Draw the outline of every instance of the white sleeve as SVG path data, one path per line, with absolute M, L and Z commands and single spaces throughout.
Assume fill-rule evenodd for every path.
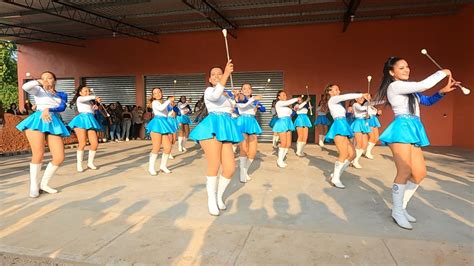
M 283 101 L 278 101 L 275 106 L 275 107 L 279 107 L 288 106 L 292 104 L 293 104 L 298 101 L 298 98 L 294 98 L 289 100 Z
M 336 104 L 343 101 L 355 99 L 362 97 L 364 95 L 361 93 L 350 93 L 342 95 L 334 96 L 333 96 L 329 99 L 328 104 Z
M 170 101 L 168 100 L 162 103 L 160 103 L 160 102 L 156 100 L 152 102 L 152 106 L 154 110 L 157 110 L 161 112 L 165 110 L 170 103 Z
M 363 106 L 358 103 L 354 103 L 352 107 L 353 107 L 353 109 L 359 112 L 363 112 L 367 111 L 368 107 L 369 106 L 365 105 Z
M 209 100 L 210 101 L 216 101 L 221 97 L 223 93 L 225 88 L 219 83 L 215 86 L 217 87 L 208 87 L 205 92 L 205 98 Z
M 305 106 L 308 102 L 308 100 L 304 101 L 303 103 L 299 104 L 298 108 L 300 109 L 304 107 L 304 104 Z
M 30 94 L 35 95 L 40 91 L 41 87 L 40 83 L 36 80 L 33 80 L 28 82 L 24 84 L 23 83 L 22 89 Z
M 86 102 L 93 100 L 95 100 L 96 96 L 80 96 L 77 98 L 77 102 L 83 103 Z
M 410 94 L 418 92 L 422 92 L 431 88 L 439 82 L 446 77 L 446 73 L 440 70 L 435 73 L 424 80 L 419 82 L 397 81 L 392 82 L 389 86 L 391 93 L 398 95 L 403 95 Z
M 245 103 L 236 103 L 236 106 L 239 108 L 244 108 L 248 106 L 254 102 L 254 98 L 252 97 Z

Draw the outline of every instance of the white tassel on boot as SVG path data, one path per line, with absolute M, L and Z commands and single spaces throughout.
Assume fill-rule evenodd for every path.
M 368 142 L 368 145 L 366 151 L 365 156 L 370 159 L 374 159 L 374 158 L 372 154 L 372 149 L 375 147 L 376 143 L 370 142 Z
M 320 147 L 324 147 L 324 141 L 325 135 L 319 135 L 319 143 L 318 143 Z
M 94 163 L 95 154 L 96 156 L 96 151 L 90 150 L 89 149 L 88 160 L 88 165 L 87 163 L 88 168 L 93 169 L 91 170 L 95 170 L 98 168 L 94 165 L 93 161 Z
M 30 163 L 30 182 L 29 197 L 35 198 L 39 196 L 39 192 L 38 177 L 41 170 L 42 164 L 36 164 Z
M 239 156 L 240 168 L 240 182 L 242 183 L 246 183 L 247 181 L 246 165 L 247 157 L 245 157 L 241 156 L 240 158 Z
M 171 172 L 167 167 L 167 163 L 168 159 L 170 156 L 170 154 L 166 154 L 164 153 L 163 152 L 161 161 L 160 166 L 160 170 L 167 174 L 171 173 Z
M 206 189 L 207 189 L 208 197 L 208 209 L 210 214 L 215 216 L 219 215 L 219 209 L 217 203 L 217 176 L 207 176 Z
M 281 168 L 285 168 L 287 166 L 285 162 L 282 160 L 284 160 L 285 152 L 285 148 L 280 147 L 278 151 L 278 153 L 277 166 Z
M 338 188 L 344 189 L 345 187 L 340 180 L 341 172 L 344 165 L 345 164 L 338 161 L 336 161 L 334 166 L 334 170 L 331 176 L 331 182 L 330 180 L 331 185 L 332 185 Z
M 359 159 L 360 159 L 364 151 L 363 149 L 355 149 L 356 151 L 356 156 L 352 163 L 354 167 L 354 168 L 361 169 L 362 167 L 359 163 Z
M 246 178 L 248 182 L 249 180 L 250 182 L 251 178 L 248 174 L 248 171 L 250 167 L 254 160 L 255 159 L 251 159 L 247 158 L 246 163 L 246 167 L 245 165 L 246 171 Z
M 392 198 L 393 202 L 392 213 L 392 217 L 397 224 L 401 227 L 405 229 L 411 230 L 412 226 L 408 220 L 403 211 L 403 203 L 406 186 L 405 184 L 398 184 L 394 183 L 392 189 Z
M 226 206 L 223 199 L 223 195 L 225 191 L 231 180 L 222 176 L 220 176 L 218 185 L 217 194 L 217 200 L 218 208 L 221 210 L 226 210 Z
M 149 160 L 149 167 L 148 172 L 149 170 L 150 175 L 154 176 L 158 174 L 157 173 L 155 169 L 155 165 L 158 155 L 159 154 L 150 153 Z
M 410 200 L 416 191 L 419 186 L 419 185 L 410 181 L 408 181 L 405 188 L 405 193 L 403 199 L 403 210 L 404 214 L 408 221 L 414 223 L 417 221 L 415 217 L 412 216 L 406 211 L 407 205 Z
M 178 148 L 179 152 L 183 152 L 183 137 L 178 137 L 178 142 L 177 140 L 178 144 Z
M 40 190 L 44 191 L 48 193 L 53 194 L 58 192 L 57 190 L 52 188 L 47 185 L 58 168 L 58 166 L 54 165 L 50 162 L 47 166 L 43 175 L 40 185 Z
M 77 155 L 76 153 L 77 161 L 77 172 L 83 172 L 84 170 L 82 166 L 83 159 L 84 153 L 84 151 L 77 150 Z

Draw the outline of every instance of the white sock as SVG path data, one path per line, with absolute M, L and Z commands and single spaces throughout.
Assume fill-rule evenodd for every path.
M 225 191 L 231 180 L 222 176 L 220 176 L 218 185 L 217 194 L 217 200 L 218 208 L 221 210 L 225 210 L 226 208 L 226 206 L 223 199 L 223 195 Z
M 170 154 L 166 154 L 164 153 L 163 152 L 161 161 L 160 166 L 160 170 L 164 172 L 165 173 L 171 173 L 171 172 L 167 167 L 167 163 L 168 159 L 170 156 Z
M 58 166 L 54 165 L 50 162 L 47 166 L 43 175 L 40 185 L 40 189 L 48 193 L 52 194 L 57 193 L 57 190 L 53 189 L 48 186 L 48 184 L 50 180 L 58 168 Z
M 30 163 L 30 189 L 29 196 L 35 198 L 39 196 L 39 192 L 38 177 L 41 170 L 42 164 L 43 163 L 36 164 Z
M 84 153 L 83 149 L 81 152 L 81 150 L 77 150 L 76 156 L 77 158 L 77 170 L 78 172 L 82 172 L 84 171 L 82 165 Z
M 247 182 L 247 168 L 246 170 L 247 157 L 240 156 L 239 158 L 240 166 L 240 182 L 244 183 Z
M 92 169 L 94 170 L 98 168 L 93 164 L 95 163 L 93 163 L 96 153 L 96 151 L 90 150 L 89 149 L 88 160 L 88 165 L 87 163 L 88 168 Z
M 152 175 L 157 175 L 157 173 L 155 169 L 155 165 L 158 155 L 159 154 L 150 153 L 149 160 L 149 173 Z
M 178 150 L 181 151 L 182 151 L 183 147 L 183 137 L 178 137 Z
M 207 176 L 206 179 L 207 177 L 206 187 L 208 195 L 208 209 L 210 214 L 213 215 L 219 215 L 219 209 L 217 203 L 217 176 Z

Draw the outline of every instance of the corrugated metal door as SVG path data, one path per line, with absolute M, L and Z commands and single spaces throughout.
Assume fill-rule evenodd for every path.
M 57 80 L 56 85 L 56 90 L 64 92 L 68 94 L 68 106 L 64 112 L 60 113 L 61 116 L 64 122 L 67 123 L 74 117 L 75 113 L 75 111 L 69 108 L 69 103 L 72 99 L 74 96 L 75 92 L 75 88 L 74 79 L 72 78 L 61 78 Z M 34 97 L 33 95 L 28 94 L 28 100 L 33 104 L 35 104 Z M 26 79 L 25 83 L 28 81 Z
M 134 76 L 118 76 L 116 77 L 89 77 L 83 78 L 84 84 L 85 85 L 90 88 L 93 88 L 96 95 L 102 98 L 104 104 L 108 105 L 113 102 L 119 102 L 123 105 L 136 105 L 136 81 Z

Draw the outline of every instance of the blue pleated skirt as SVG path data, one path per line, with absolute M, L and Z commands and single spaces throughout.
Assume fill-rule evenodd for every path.
M 278 118 L 279 117 L 276 116 L 272 117 L 272 118 L 269 123 L 269 127 L 272 128 L 273 128 L 275 124 L 278 119 Z
M 92 113 L 80 113 L 73 118 L 68 125 L 71 129 L 78 128 L 89 130 L 91 129 L 93 130 L 100 131 L 104 130 Z
M 147 124 L 146 129 L 148 133 L 152 132 L 156 133 L 165 134 L 172 134 L 176 132 L 175 126 L 171 124 L 169 119 L 166 117 L 160 116 L 156 116 Z
M 262 134 L 262 130 L 256 119 L 254 115 L 250 115 L 242 114 L 237 119 L 237 126 L 239 130 L 243 133 L 250 135 L 255 134 L 259 135 Z
M 168 117 L 168 120 L 170 124 L 174 130 L 173 134 L 174 133 L 177 132 L 179 128 L 179 124 L 177 118 L 175 117 Z
M 295 129 L 295 127 L 291 119 L 291 117 L 281 117 L 280 119 L 279 117 L 271 131 L 279 133 L 281 132 L 294 131 Z
M 58 113 L 50 113 L 51 117 L 51 122 L 46 122 L 41 119 L 42 111 L 36 111 L 18 124 L 16 127 L 18 130 L 23 131 L 27 129 L 39 131 L 44 133 L 48 133 L 54 135 L 59 135 L 63 137 L 67 137 L 71 134 L 62 121 Z
M 192 123 L 192 122 L 189 116 L 187 115 L 181 115 L 177 117 L 178 123 L 181 124 L 191 125 Z
M 380 128 L 381 126 L 381 125 L 376 115 L 371 115 L 369 119 L 369 127 L 375 127 Z
M 294 126 L 297 127 L 304 127 L 311 128 L 312 126 L 312 124 L 307 114 L 298 114 L 298 115 L 294 122 Z
M 319 115 L 316 120 L 315 119 L 314 125 L 328 125 L 330 124 L 328 119 L 326 115 Z
M 211 139 L 215 137 L 217 141 L 224 142 L 240 143 L 243 139 L 243 135 L 237 127 L 236 122 L 232 119 L 231 114 L 222 112 L 211 112 L 208 116 L 201 121 L 191 132 L 189 138 L 198 142 L 202 140 Z
M 352 138 L 353 136 L 353 132 L 350 126 L 345 117 L 338 117 L 340 118 L 335 118 L 325 138 L 326 141 L 333 141 L 335 136 L 339 135 L 349 137 L 347 138 Z
M 419 117 L 414 115 L 399 115 L 393 120 L 380 136 L 380 141 L 384 144 L 399 143 L 403 143 L 412 144 L 418 147 L 422 147 L 427 146 L 430 144 L 423 125 Z
M 362 118 L 356 118 L 353 123 L 349 125 L 354 133 L 362 133 L 367 134 L 371 132 L 371 128 L 370 130 L 368 119 Z

